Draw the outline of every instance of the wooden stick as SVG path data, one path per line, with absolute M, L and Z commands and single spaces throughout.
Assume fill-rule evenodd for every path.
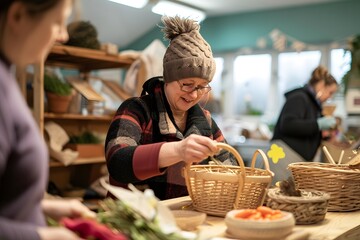
M 326 146 L 323 146 L 323 150 L 327 157 L 330 162 L 330 163 L 335 164 L 336 164 L 333 159 L 328 150 Z
M 338 164 L 341 164 L 344 154 L 344 150 L 342 150 L 339 158 Z

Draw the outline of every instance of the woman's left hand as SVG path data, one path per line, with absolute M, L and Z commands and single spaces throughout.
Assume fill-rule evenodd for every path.
M 42 207 L 45 214 L 47 216 L 57 221 L 64 217 L 77 218 L 77 217 L 94 218 L 96 217 L 96 214 L 88 208 L 78 200 L 74 199 L 69 200 L 59 199 L 44 199 L 42 202 Z

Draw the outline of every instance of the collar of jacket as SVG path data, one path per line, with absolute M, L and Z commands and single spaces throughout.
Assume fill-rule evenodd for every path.
M 303 87 L 305 92 L 307 92 L 308 95 L 309 93 L 310 98 L 315 102 L 318 107 L 320 112 L 322 112 L 322 105 L 319 99 L 316 98 L 316 93 L 314 88 L 307 84 Z
M 316 95 L 315 90 L 309 85 L 307 84 L 302 87 L 291 90 L 286 93 L 285 92 L 285 97 L 287 98 L 293 94 L 296 93 L 300 93 L 298 92 L 305 94 L 309 97 L 310 101 L 311 101 L 315 104 L 319 111 L 320 112 L 322 112 L 322 106 L 320 101 L 316 98 Z

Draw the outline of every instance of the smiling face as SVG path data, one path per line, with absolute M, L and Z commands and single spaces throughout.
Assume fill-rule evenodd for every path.
M 182 79 L 178 81 L 174 81 L 165 84 L 165 94 L 169 103 L 171 109 L 174 113 L 178 113 L 185 112 L 195 105 L 200 101 L 202 97 L 208 89 L 203 89 L 208 87 L 208 81 L 204 79 L 200 78 L 185 78 L 187 79 Z M 190 89 L 194 88 L 197 89 L 191 92 L 186 92 L 181 89 Z

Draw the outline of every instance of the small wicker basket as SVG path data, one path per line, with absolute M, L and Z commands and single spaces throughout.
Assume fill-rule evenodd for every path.
M 289 164 L 288 167 L 292 172 L 297 189 L 313 189 L 319 191 L 327 192 L 330 196 L 328 211 L 354 211 L 360 209 L 360 170 L 351 169 L 348 164 L 340 164 L 342 165 L 324 163 L 310 162 L 300 162 Z
M 327 211 L 330 195 L 324 192 L 319 191 L 305 190 L 300 190 L 302 195 L 301 197 L 295 196 L 288 196 L 281 194 L 280 189 L 278 188 L 268 189 L 266 205 L 271 208 L 289 212 L 293 213 L 297 224 L 313 224 L 322 221 L 325 217 Z
M 220 165 L 187 165 L 184 169 L 184 175 L 188 191 L 191 198 L 194 209 L 198 211 L 217 216 L 225 216 L 230 210 L 244 208 L 255 208 L 263 204 L 266 195 L 266 191 L 270 184 L 274 175 L 269 168 L 268 160 L 265 154 L 262 150 L 256 150 L 252 159 L 251 167 L 245 167 L 243 160 L 237 151 L 232 147 L 224 143 L 218 143 L 218 147 L 228 150 L 235 156 L 240 166 Z M 256 157 L 260 154 L 265 164 L 266 170 L 255 168 Z

